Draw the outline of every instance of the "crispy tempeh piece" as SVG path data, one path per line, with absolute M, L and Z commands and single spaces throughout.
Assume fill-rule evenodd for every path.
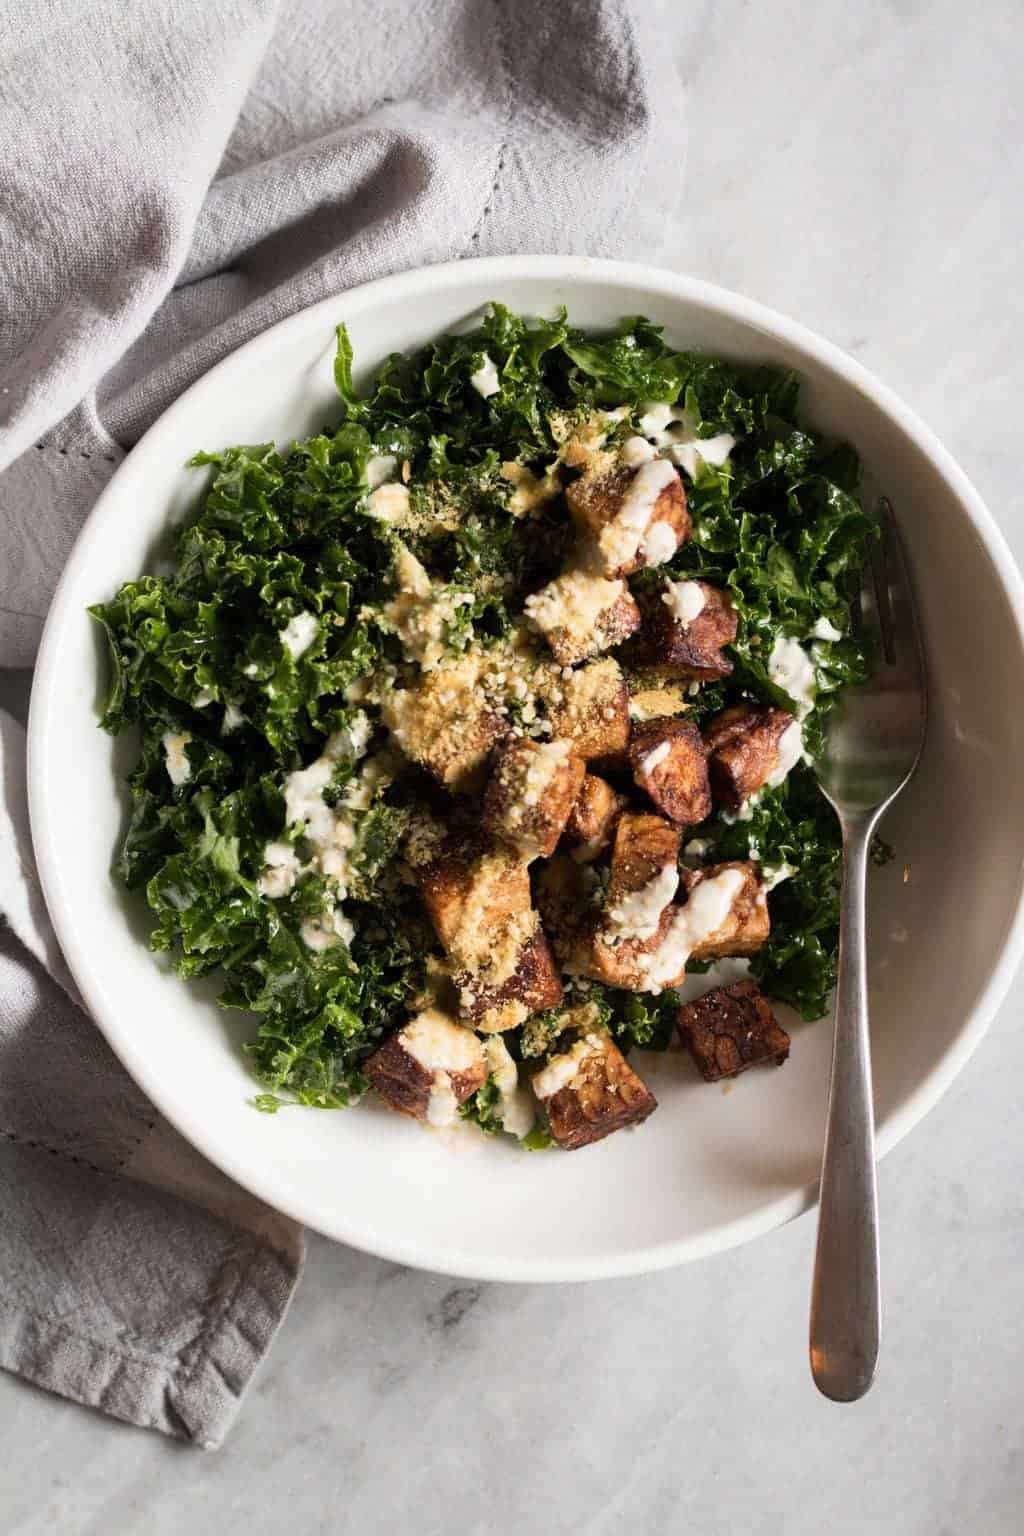
M 544 866 L 538 885 L 538 905 L 544 924 L 563 969 L 571 974 L 596 979 L 608 985 L 630 990 L 643 990 L 645 978 L 643 959 L 659 942 L 669 921 L 670 908 L 662 915 L 657 932 L 648 940 L 624 939 L 607 931 L 603 909 L 593 903 L 593 873 L 567 855 L 557 855 Z
M 557 1006 L 563 1000 L 563 987 L 545 934 L 534 912 L 533 917 L 534 931 L 519 950 L 513 973 L 500 983 L 486 981 L 487 973 L 471 970 L 453 971 L 453 978 L 459 993 L 461 1015 L 481 1033 L 496 1033 L 517 1027 L 535 1013 Z
M 570 512 L 579 529 L 592 540 L 595 554 L 605 575 L 612 577 L 626 576 L 646 565 L 658 565 L 669 559 L 689 536 L 692 527 L 681 477 L 666 459 L 655 458 L 636 467 L 620 463 L 610 470 L 589 471 L 567 488 L 566 497 Z
M 509 732 L 508 723 L 490 709 L 479 688 L 479 658 L 467 657 L 456 664 L 424 673 L 412 687 L 393 690 L 382 703 L 382 717 L 406 755 L 434 775 L 445 787 L 458 792 L 470 792 L 482 776 L 484 766 L 493 747 Z
M 712 808 L 704 746 L 699 729 L 691 721 L 670 717 L 634 724 L 629 750 L 629 761 L 636 781 L 663 814 L 680 825 L 695 825 L 707 818 Z
M 645 892 L 669 870 L 677 873 L 680 839 L 679 830 L 660 816 L 627 811 L 620 816 L 616 830 L 611 860 L 611 870 L 606 899 L 606 909 L 610 914 L 628 897 Z M 674 884 L 666 896 L 658 915 L 675 893 Z
M 569 1151 L 591 1144 L 620 1129 L 643 1122 L 658 1106 L 655 1097 L 632 1069 L 610 1037 L 593 1031 L 580 1039 L 570 1049 L 555 1056 L 532 1078 L 532 1089 L 546 1110 L 551 1133 L 558 1145 Z
M 712 793 L 716 802 L 735 812 L 747 798 L 760 790 L 781 765 L 780 743 L 788 731 L 797 724 L 794 715 L 783 709 L 757 704 L 738 704 L 721 712 L 710 721 L 704 734 Z
M 539 742 L 520 738 L 499 748 L 483 804 L 483 825 L 488 832 L 512 845 L 527 860 L 550 856 L 558 843 L 584 780 L 585 766 L 566 741 Z
M 447 843 L 438 856 L 419 872 L 424 901 L 441 943 L 450 954 L 464 945 L 463 928 L 474 936 L 482 918 L 493 930 L 532 908 L 528 867 L 512 850 L 494 847 L 481 839 L 477 842 Z
M 769 1003 L 752 980 L 742 980 L 729 986 L 714 989 L 679 1010 L 676 1017 L 679 1033 L 706 1081 L 711 1082 L 737 1075 L 753 1065 L 770 1062 L 780 1065 L 788 1058 L 791 1037 L 778 1023 Z
M 649 938 L 620 938 L 597 916 L 591 919 L 579 936 L 569 964 L 571 973 L 599 981 L 605 985 L 623 990 L 642 992 L 650 990 L 649 967 L 651 959 L 667 935 L 675 908 L 669 903 L 661 912 L 656 929 Z M 679 985 L 685 976 L 685 962 L 672 976 L 661 983 L 661 987 Z
M 373 1086 L 391 1109 L 434 1124 L 452 1123 L 458 1106 L 484 1085 L 488 1074 L 483 1047 L 475 1034 L 437 1008 L 425 1008 L 378 1049 L 365 1063 L 363 1070 Z
M 679 884 L 678 858 L 679 832 L 662 818 L 644 813 L 623 812 L 618 823 L 612 854 L 610 877 L 602 909 L 589 908 L 579 925 L 568 964 L 571 970 L 614 987 L 638 991 L 647 989 L 649 958 L 665 938 L 674 908 L 670 905 Z
M 765 890 L 756 866 L 748 861 L 731 861 L 719 865 L 684 871 L 683 883 L 689 899 L 699 885 L 728 871 L 735 871 L 739 877 L 726 918 L 714 931 L 703 936 L 690 952 L 690 958 L 701 961 L 718 958 L 749 955 L 761 948 L 770 935 L 770 920 Z
M 612 580 L 581 566 L 574 566 L 524 601 L 525 612 L 544 636 L 557 662 L 562 666 L 571 666 L 601 653 L 624 640 L 640 627 L 640 610 L 623 580 Z
M 733 663 L 722 652 L 722 647 L 736 640 L 737 617 L 729 594 L 702 581 L 669 581 L 661 592 L 650 596 L 643 609 L 643 627 L 637 642 L 638 658 L 664 677 L 682 677 L 704 682 L 728 677 L 733 671 Z
M 573 847 L 573 857 L 580 862 L 590 862 L 599 856 L 610 843 L 618 817 L 628 803 L 626 797 L 618 793 L 606 780 L 595 774 L 586 773 L 565 827 L 564 840 Z
M 595 910 L 589 903 L 588 879 L 593 880 L 592 872 L 566 854 L 558 852 L 542 866 L 537 883 L 537 905 L 545 930 L 551 937 L 552 947 L 563 967 L 568 968 L 577 945 L 587 923 L 593 916 Z
M 556 1005 L 562 998 L 562 988 L 546 938 L 532 905 L 528 868 L 521 858 L 508 848 L 473 845 L 448 849 L 418 873 L 424 900 L 440 940 L 450 957 L 452 980 L 459 994 L 460 1015 L 483 1032 L 494 1032 L 518 1026 L 534 1012 Z
M 609 657 L 583 664 L 567 678 L 558 675 L 542 683 L 554 739 L 569 740 L 576 754 L 585 760 L 615 758 L 626 750 L 630 734 L 628 689 L 619 665 Z

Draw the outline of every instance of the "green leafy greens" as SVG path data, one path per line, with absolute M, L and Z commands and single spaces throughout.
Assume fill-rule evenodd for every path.
M 336 751 L 322 803 L 351 806 L 344 928 L 316 947 L 307 942 L 310 924 L 326 922 L 338 894 L 310 856 L 301 825 L 287 825 L 285 777 L 319 760 L 327 743 L 364 732 L 374 752 L 387 747 L 374 696 L 405 664 L 386 613 L 400 540 L 457 599 L 445 639 L 452 652 L 502 645 L 521 613 L 523 596 L 556 570 L 570 539 L 563 501 L 556 495 L 524 520 L 514 507 L 509 461 L 540 480 L 556 460 L 567 432 L 602 408 L 629 408 L 608 431 L 620 438 L 634 431 L 650 401 L 682 405 L 699 436 L 730 433 L 736 448 L 721 467 L 702 462 L 687 490 L 695 531 L 666 568 L 634 577 L 634 586 L 691 575 L 729 587 L 740 617 L 733 678 L 692 700 L 698 722 L 740 695 L 792 705 L 769 676 L 768 657 L 779 636 L 807 641 L 823 618 L 842 638 L 811 643 L 818 693 L 804 732 L 812 751 L 837 690 L 866 676 L 868 659 L 850 624 L 850 601 L 872 529 L 857 499 L 857 460 L 799 425 L 794 376 L 673 350 L 648 320 L 628 318 L 613 335 L 590 337 L 557 317 L 531 324 L 496 303 L 478 329 L 387 360 L 366 393 L 357 393 L 348 333 L 338 327 L 336 416 L 321 432 L 284 450 L 268 443 L 199 453 L 190 462 L 210 475 L 193 516 L 174 536 L 172 575 L 143 575 L 91 610 L 108 637 L 113 677 L 101 724 L 112 733 L 138 728 L 141 751 L 129 782 L 132 811 L 115 870 L 129 889 L 143 892 L 153 915 L 151 946 L 168 954 L 182 976 L 222 975 L 221 1004 L 256 1016 L 249 1052 L 263 1110 L 288 1100 L 325 1108 L 350 1104 L 366 1089 L 361 1064 L 423 993 L 428 959 L 439 950 L 402 863 L 403 841 L 421 805 L 437 799 L 414 770 L 383 773 L 360 794 L 361 753 Z M 836 965 L 839 852 L 837 825 L 807 770 L 799 767 L 782 786 L 759 797 L 749 821 L 728 824 L 717 814 L 700 832 L 713 859 L 753 857 L 796 872 L 771 893 L 772 940 L 752 963 L 766 990 L 812 1018 L 823 1012 Z M 593 984 L 588 993 L 622 1042 L 664 1048 L 675 999 L 613 992 Z M 392 482 L 406 486 L 412 515 L 401 530 L 373 512 L 371 491 L 384 465 Z M 304 873 L 274 895 L 267 885 L 268 844 Z M 489 1129 L 495 1122 L 494 1088 L 484 1087 L 463 1111 Z M 532 1041 L 546 1041 L 533 1020 L 509 1040 L 516 1056 Z M 472 379 L 489 359 L 498 387 L 485 396 Z

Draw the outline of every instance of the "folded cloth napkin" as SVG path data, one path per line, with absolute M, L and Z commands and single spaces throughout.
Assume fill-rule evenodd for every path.
M 552 250 L 657 258 L 681 170 L 682 132 L 678 88 L 663 33 L 672 9 L 659 0 L 214 0 L 32 0 L 0 25 L 0 139 L 11 147 L 0 173 L 0 664 L 30 666 L 52 590 L 81 522 L 126 451 L 181 390 L 236 345 L 298 308 L 372 277 L 427 262 L 482 253 Z M 136 1422 L 215 1445 L 282 1316 L 302 1263 L 300 1231 L 224 1180 L 174 1134 L 128 1080 L 78 1006 L 35 885 L 24 810 L 24 748 L 18 726 L 3 718 L 0 822 L 0 986 L 0 1363 L 47 1387 Z
M 79 1005 L 46 915 L 32 860 L 25 789 L 25 732 L 0 710 L 0 906 L 6 916 L 0 926 L 0 1364 L 32 1381 L 131 1422 L 183 1436 L 209 1447 L 218 1445 L 286 1309 L 302 1265 L 302 1229 L 238 1188 L 178 1136 L 135 1087 Z

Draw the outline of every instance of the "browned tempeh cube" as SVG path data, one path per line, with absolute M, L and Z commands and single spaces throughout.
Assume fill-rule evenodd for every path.
M 577 797 L 585 774 L 585 766 L 567 741 L 540 742 L 524 738 L 507 743 L 498 750 L 483 805 L 483 826 L 494 836 L 512 845 L 527 860 L 550 856 L 555 849 Z
M 722 646 L 733 643 L 737 632 L 737 618 L 729 593 L 701 581 L 668 581 L 661 592 L 651 595 L 644 608 L 643 627 L 638 643 L 638 654 L 643 663 L 666 677 L 681 677 L 703 682 L 725 678 L 733 672 L 733 664 L 722 652 Z
M 600 887 L 590 866 L 581 864 L 564 854 L 557 854 L 543 868 L 537 886 L 537 901 L 542 920 L 562 969 L 572 975 L 591 977 L 617 986 L 632 987 L 638 975 L 636 954 L 644 945 L 605 942 Z
M 752 980 L 743 980 L 728 986 L 714 989 L 677 1011 L 677 1024 L 679 1033 L 706 1081 L 711 1082 L 737 1075 L 752 1065 L 769 1062 L 781 1065 L 788 1057 L 791 1037 L 778 1023 L 769 1003 Z
M 623 580 L 613 580 L 581 566 L 573 566 L 524 602 L 525 612 L 545 637 L 556 660 L 561 666 L 571 666 L 601 653 L 624 640 L 640 626 L 640 610 Z
M 363 1069 L 371 1084 L 390 1107 L 407 1115 L 436 1124 L 452 1123 L 459 1105 L 482 1087 L 488 1075 L 483 1047 L 475 1034 L 436 1008 L 426 1008 L 387 1041 L 368 1059 Z
M 629 748 L 629 760 L 636 782 L 667 817 L 681 825 L 695 825 L 707 818 L 712 808 L 704 746 L 699 729 L 691 721 L 670 717 L 635 724 Z
M 563 965 L 568 966 L 584 928 L 596 919 L 597 911 L 590 898 L 597 881 L 591 870 L 562 852 L 557 854 L 542 867 L 537 883 L 537 905 L 545 930 L 550 937 L 553 949 Z
M 589 978 L 618 989 L 641 992 L 652 990 L 650 975 L 652 959 L 667 936 L 676 908 L 669 904 L 660 913 L 655 930 L 647 938 L 624 937 L 599 914 L 592 916 L 579 930 L 568 966 L 572 973 Z M 671 975 L 659 980 L 658 990 L 679 984 L 685 976 L 685 960 Z
M 765 894 L 752 864 L 739 862 L 683 873 L 685 901 L 664 907 L 654 937 L 622 940 L 616 933 L 609 912 L 599 922 L 582 925 L 569 968 L 613 986 L 655 994 L 680 985 L 685 978 L 687 961 L 753 953 L 768 938 L 769 920 Z
M 552 1136 L 557 1144 L 568 1151 L 593 1143 L 618 1130 L 644 1121 L 657 1107 L 657 1100 L 631 1067 L 609 1036 L 594 1032 L 575 1042 L 570 1049 L 550 1059 L 532 1079 L 532 1088 L 546 1111 Z
M 607 929 L 603 908 L 594 902 L 601 892 L 591 869 L 565 855 L 557 854 L 544 868 L 538 883 L 537 899 L 540 913 L 556 954 L 564 969 L 571 974 L 596 979 L 608 985 L 630 990 L 645 990 L 644 958 L 657 946 L 667 927 L 671 909 L 665 910 L 656 933 L 648 940 L 627 940 Z
M 713 880 L 726 885 L 729 900 L 727 914 L 713 930 L 701 934 L 690 951 L 690 958 L 700 960 L 749 955 L 761 948 L 770 935 L 770 920 L 765 889 L 760 880 L 756 866 L 749 861 L 733 861 L 714 866 L 684 871 L 683 880 L 689 904 L 697 887 Z
M 489 980 L 492 974 L 500 975 L 504 968 L 496 956 L 491 966 L 453 972 L 453 980 L 458 990 L 461 1016 L 483 1033 L 495 1033 L 517 1027 L 534 1014 L 557 1006 L 563 1000 L 563 987 L 546 937 L 534 912 L 532 934 L 519 948 L 512 973 L 503 980 Z
M 588 472 L 570 486 L 565 497 L 576 525 L 590 538 L 604 574 L 614 577 L 626 576 L 646 565 L 658 565 L 669 559 L 690 535 L 691 525 L 682 481 L 674 467 L 665 459 L 655 458 L 636 467 L 620 464 L 609 471 Z
M 620 794 L 604 779 L 597 775 L 586 773 L 565 828 L 565 839 L 573 848 L 573 857 L 580 862 L 591 862 L 603 852 L 611 840 L 617 819 L 627 803 L 626 797 Z
M 441 943 L 449 953 L 460 947 L 460 935 L 465 928 L 474 934 L 483 923 L 494 928 L 531 910 L 531 893 L 528 867 L 512 850 L 480 842 L 457 845 L 449 842 L 438 857 L 418 872 L 426 906 Z
M 393 690 L 384 700 L 381 713 L 399 746 L 411 760 L 428 769 L 445 787 L 458 792 L 470 792 L 481 777 L 487 759 L 494 745 L 509 732 L 508 722 L 492 711 L 479 687 L 480 659 L 469 656 L 455 665 L 426 672 L 413 687 Z
M 704 733 L 712 793 L 716 802 L 733 811 L 737 810 L 746 799 L 759 791 L 781 765 L 780 743 L 792 726 L 799 730 L 793 714 L 783 709 L 757 704 L 739 704 L 726 709 L 711 720 Z
M 620 816 L 616 830 L 611 860 L 611 872 L 606 902 L 610 909 L 619 898 L 645 889 L 666 867 L 676 870 L 681 836 L 678 829 L 663 818 L 649 813 L 627 811 Z
M 528 866 L 509 848 L 483 845 L 448 850 L 418 873 L 425 902 L 441 942 L 450 957 L 452 980 L 459 994 L 460 1015 L 486 1033 L 515 1027 L 536 1011 L 557 1005 L 563 992 L 546 938 L 532 907 Z
M 556 676 L 543 684 L 554 739 L 568 740 L 577 754 L 586 761 L 616 757 L 626 750 L 630 733 L 628 688 L 618 663 L 609 658 L 587 662 L 568 677 Z
M 559 959 L 567 971 L 618 988 L 637 991 L 651 990 L 648 968 L 652 956 L 666 937 L 675 908 L 670 904 L 678 882 L 678 832 L 656 816 L 624 813 L 619 823 L 608 888 L 601 903 L 600 886 L 592 869 L 560 854 L 546 865 L 538 885 L 538 905 Z M 668 975 L 664 962 L 659 987 L 678 984 L 685 973 L 685 960 Z

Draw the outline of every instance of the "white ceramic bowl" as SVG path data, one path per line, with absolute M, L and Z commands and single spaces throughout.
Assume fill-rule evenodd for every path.
M 814 1200 L 831 1038 L 828 1023 L 795 1027 L 791 1059 L 782 1071 L 751 1071 L 728 1092 L 702 1084 L 681 1052 L 642 1061 L 661 1106 L 646 1126 L 571 1156 L 536 1155 L 468 1131 L 437 1134 L 370 1105 L 346 1113 L 290 1110 L 268 1118 L 247 1106 L 254 1088 L 239 1053 L 244 1024 L 214 1007 L 212 988 L 180 983 L 145 949 L 146 916 L 108 876 L 126 805 L 119 784 L 132 750 L 97 730 L 95 711 L 106 670 L 98 632 L 84 610 L 148 568 L 160 532 L 193 502 L 199 482 L 182 464 L 194 449 L 306 435 L 331 415 L 333 327 L 346 320 L 364 377 L 390 351 L 415 346 L 472 318 L 490 298 L 538 315 L 565 303 L 575 324 L 600 327 L 638 311 L 665 325 L 669 341 L 738 359 L 789 364 L 805 380 L 803 410 L 813 425 L 854 442 L 874 483 L 890 495 L 909 542 L 923 609 L 932 691 L 929 739 L 920 772 L 885 824 L 898 858 L 871 878 L 872 1033 L 880 1151 L 887 1151 L 937 1101 L 977 1044 L 1011 979 L 1022 948 L 1024 590 L 1008 549 L 970 483 L 926 428 L 858 363 L 800 326 L 745 299 L 663 271 L 584 259 L 524 256 L 463 262 L 387 278 L 307 309 L 244 346 L 183 395 L 135 448 L 100 499 L 73 552 L 48 618 L 32 699 L 29 770 L 34 844 L 51 915 L 81 991 L 112 1046 L 153 1102 L 211 1160 L 266 1201 L 326 1234 L 391 1259 L 463 1276 L 508 1280 L 573 1280 L 651 1270 L 739 1243 L 795 1216 Z

